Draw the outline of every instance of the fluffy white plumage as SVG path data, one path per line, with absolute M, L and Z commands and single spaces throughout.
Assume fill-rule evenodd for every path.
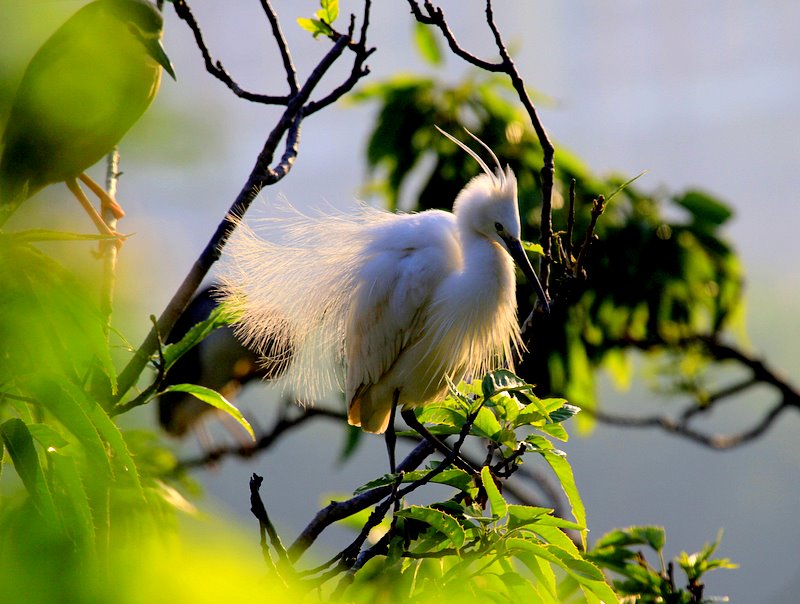
M 240 338 L 267 358 L 287 362 L 283 378 L 299 397 L 312 400 L 334 387 L 344 390 L 349 407 L 349 422 L 369 432 L 382 433 L 387 427 L 395 394 L 405 408 L 424 404 L 446 394 L 446 375 L 456 382 L 501 366 L 512 366 L 512 349 L 522 347 L 517 317 L 513 255 L 530 279 L 538 281 L 519 244 L 520 232 L 516 180 L 512 170 L 492 172 L 470 149 L 466 150 L 481 163 L 485 173 L 472 179 L 456 198 L 452 213 L 434 210 L 411 214 L 395 214 L 360 204 L 349 213 L 331 208 L 307 215 L 287 204 L 274 209 L 271 217 L 241 223 L 227 246 L 227 261 L 221 274 L 221 296 L 241 317 L 235 329 Z

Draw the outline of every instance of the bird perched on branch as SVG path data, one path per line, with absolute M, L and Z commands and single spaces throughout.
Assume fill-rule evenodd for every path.
M 284 377 L 300 396 L 311 398 L 336 385 L 346 392 L 350 423 L 374 434 L 386 432 L 396 404 L 408 410 L 446 395 L 448 377 L 456 383 L 465 377 L 477 377 L 494 368 L 512 365 L 512 350 L 522 348 L 517 312 L 514 260 L 537 290 L 542 306 L 549 311 L 548 300 L 521 245 L 516 177 L 509 167 L 503 170 L 491 149 L 480 141 L 491 155 L 496 166 L 494 171 L 472 150 L 449 134 L 443 133 L 476 160 L 484 171 L 465 186 L 453 203 L 453 212 L 430 210 L 414 214 L 395 214 L 362 205 L 353 213 L 330 210 L 307 215 L 290 206 L 279 207 L 276 216 L 240 223 L 227 248 L 228 263 L 222 273 L 221 297 L 241 317 L 235 329 L 246 345 L 275 362 L 291 350 Z M 344 377 L 335 370 L 344 365 Z
M 100 198 L 102 208 L 109 208 L 119 219 L 125 212 L 84 171 L 108 154 L 152 102 L 159 88 L 162 68 L 175 78 L 172 66 L 161 44 L 163 17 L 155 7 L 145 0 L 97 0 L 80 9 L 49 38 L 30 61 L 15 96 L 3 138 L 4 147 L 0 165 L 0 227 L 20 204 L 48 184 L 64 181 L 90 216 L 100 232 L 111 234 L 110 230 L 79 186 L 79 179 Z

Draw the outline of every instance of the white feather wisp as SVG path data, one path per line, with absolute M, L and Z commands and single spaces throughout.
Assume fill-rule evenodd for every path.
M 368 243 L 363 236 L 366 226 L 386 221 L 392 214 L 361 204 L 347 212 L 328 207 L 305 214 L 284 200 L 271 204 L 268 217 L 259 217 L 240 221 L 226 248 L 219 277 L 219 297 L 238 319 L 233 328 L 241 341 L 261 355 L 266 363 L 276 368 L 281 381 L 299 400 L 314 401 L 334 390 L 344 390 L 344 348 L 346 319 L 352 292 L 356 285 L 364 247 Z

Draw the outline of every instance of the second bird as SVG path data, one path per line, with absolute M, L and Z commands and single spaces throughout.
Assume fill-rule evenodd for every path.
M 0 227 L 20 204 L 48 184 L 64 181 L 101 231 L 108 231 L 78 185 L 79 178 L 119 217 L 123 211 L 83 172 L 109 153 L 152 102 L 159 88 L 162 67 L 174 78 L 174 72 L 161 44 L 163 17 L 150 3 L 143 0 L 97 0 L 81 8 L 45 42 L 28 65 L 15 96 L 3 137 L 4 148 L 0 164 Z

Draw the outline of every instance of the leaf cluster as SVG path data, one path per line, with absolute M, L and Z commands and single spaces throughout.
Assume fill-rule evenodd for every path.
M 615 529 L 598 540 L 588 554 L 588 558 L 603 568 L 613 572 L 621 578 L 614 580 L 615 589 L 619 595 L 636 596 L 637 600 L 646 603 L 664 602 L 670 604 L 697 604 L 719 600 L 712 598 L 704 597 L 704 586 L 701 580 L 707 572 L 717 569 L 732 569 L 738 567 L 725 558 L 711 558 L 721 540 L 721 532 L 715 541 L 706 544 L 700 551 L 693 554 L 681 553 L 676 559 L 665 564 L 663 552 L 666 541 L 665 529 L 655 526 L 636 526 L 623 529 Z M 647 547 L 658 556 L 659 563 L 657 568 L 649 563 L 640 547 Z M 676 565 L 684 573 L 686 582 L 684 587 L 679 586 L 675 573 Z

